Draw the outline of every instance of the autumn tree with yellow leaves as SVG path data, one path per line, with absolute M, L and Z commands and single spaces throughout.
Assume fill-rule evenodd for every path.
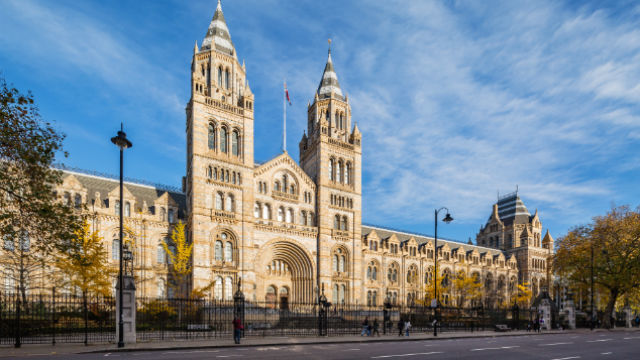
M 527 308 L 529 307 L 532 295 L 532 290 L 530 285 L 527 281 L 526 283 L 517 284 L 516 289 L 515 300 L 519 307 L 523 308 Z
M 457 296 L 459 308 L 468 305 L 473 306 L 479 303 L 483 295 L 483 287 L 477 273 L 475 273 L 471 276 L 467 276 L 463 271 L 460 271 L 454 280 L 454 286 Z
M 595 286 L 604 292 L 606 303 L 604 314 L 611 314 L 618 300 L 634 293 L 640 286 L 640 207 L 634 211 L 627 206 L 613 207 L 606 215 L 594 217 L 590 224 L 574 228 L 565 236 L 558 239 L 554 264 L 557 274 L 573 284 L 587 288 L 591 282 L 591 268 L 593 265 Z M 605 327 L 611 327 L 610 316 L 604 316 L 603 323 Z
M 180 220 L 173 230 L 171 236 L 171 244 L 167 244 L 166 242 L 162 242 L 163 249 L 167 255 L 171 280 L 169 284 L 174 290 L 174 293 L 179 294 L 184 294 L 187 292 L 188 282 L 192 267 L 191 260 L 193 249 L 193 243 L 188 242 L 185 235 L 185 226 Z

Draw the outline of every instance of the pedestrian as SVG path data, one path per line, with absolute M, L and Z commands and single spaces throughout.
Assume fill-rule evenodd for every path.
M 365 319 L 362 324 L 362 327 L 361 336 L 363 336 L 368 333 L 368 328 L 369 324 L 368 317 L 365 317 Z
M 527 332 L 530 332 L 532 329 L 533 325 L 533 321 L 529 321 L 527 324 Z
M 636 316 L 635 321 L 637 327 L 640 327 L 640 316 Z
M 367 336 L 371 336 L 373 331 L 373 327 L 372 323 L 369 323 L 368 327 L 367 328 Z
M 411 328 L 411 324 L 409 320 L 407 320 L 404 325 L 404 330 L 407 337 L 409 337 L 409 333 Z
M 373 335 L 374 337 L 377 333 L 377 336 L 380 336 L 379 329 L 379 324 L 377 318 L 375 318 L 373 324 Z
M 404 322 L 401 318 L 398 322 L 397 327 L 399 332 L 399 336 L 403 336 Z
M 244 330 L 244 328 L 241 321 L 238 317 L 234 317 L 233 321 L 232 321 L 234 333 L 234 340 L 235 344 L 240 344 L 241 334 L 242 336 L 242 330 Z

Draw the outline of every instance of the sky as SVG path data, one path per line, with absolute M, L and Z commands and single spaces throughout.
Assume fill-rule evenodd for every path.
M 353 117 L 363 134 L 363 223 L 433 235 L 434 209 L 446 206 L 456 221 L 439 227 L 439 236 L 464 241 L 475 236 L 487 219 L 498 196 L 517 190 L 532 214 L 537 208 L 544 227 L 555 238 L 618 205 L 640 206 L 640 4 L 632 1 L 359 1 L 324 1 L 224 0 L 223 11 L 239 58 L 245 61 L 250 85 L 255 95 L 255 160 L 266 161 L 281 153 L 282 113 L 282 81 L 286 78 L 293 105 L 288 109 L 287 142 L 291 155 L 298 160 L 298 143 L 306 124 L 306 105 L 318 86 L 326 60 L 328 38 L 332 38 L 332 59 L 343 91 L 349 96 Z M 129 177 L 179 187 L 186 163 L 185 107 L 189 99 L 191 61 L 195 42 L 201 44 L 216 6 L 216 0 L 188 1 L 66 1 L 1 0 L 0 5 L 0 75 L 22 91 L 32 90 L 43 117 L 66 134 L 65 147 L 70 156 L 59 159 L 64 165 L 113 174 L 118 174 L 118 151 L 110 142 L 122 122 L 134 146 L 125 152 L 125 174 Z

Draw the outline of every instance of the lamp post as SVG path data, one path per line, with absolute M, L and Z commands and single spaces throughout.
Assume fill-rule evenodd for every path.
M 433 325 L 434 329 L 434 336 L 437 336 L 438 314 L 438 300 L 437 287 L 438 263 L 437 265 L 438 257 L 437 235 L 438 221 L 438 215 L 441 210 L 446 210 L 446 214 L 442 221 L 446 223 L 450 223 L 453 219 L 450 214 L 448 209 L 445 207 L 439 208 L 441 209 L 434 210 L 434 223 L 435 227 L 434 236 L 434 295 L 434 301 L 435 303 L 431 305 L 434 306 L 434 317 L 435 317 Z
M 124 330 L 124 326 L 122 309 L 123 305 L 123 153 L 124 149 L 130 148 L 133 144 L 126 138 L 126 134 L 123 130 L 123 126 L 121 122 L 121 130 L 117 132 L 117 136 L 111 138 L 111 142 L 119 147 L 120 153 L 120 190 L 119 223 L 119 285 L 120 289 L 119 296 L 119 321 L 118 319 L 119 333 L 118 346 L 119 348 L 124 347 L 124 338 L 123 334 Z
M 594 329 L 594 275 L 594 253 L 593 242 L 591 242 L 591 296 L 591 304 L 590 325 L 590 330 L 593 331 Z

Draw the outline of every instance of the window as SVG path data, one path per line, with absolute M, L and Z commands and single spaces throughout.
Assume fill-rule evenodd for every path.
M 339 300 L 340 303 L 343 304 L 345 303 L 346 287 L 343 283 L 340 287 Z
M 71 205 L 71 197 L 70 193 L 66 192 L 64 194 L 64 203 L 67 205 Z
M 345 216 L 342 217 L 341 230 L 348 231 L 348 224 L 347 217 Z
M 389 267 L 387 277 L 390 282 L 397 282 L 398 278 L 398 267 L 397 263 L 392 263 Z
M 334 160 L 332 159 L 330 159 L 329 164 L 329 180 L 333 181 L 335 180 L 334 175 Z
M 290 192 L 291 194 L 295 194 L 295 185 L 290 185 Z
M 114 211 L 115 209 L 115 213 L 117 216 L 120 212 L 120 202 L 121 201 L 117 200 L 115 202 Z M 66 197 L 66 194 L 65 195 Z
M 256 218 L 260 218 L 261 212 L 260 205 L 261 204 L 257 203 L 254 206 L 254 217 Z
M 339 230 L 340 228 L 340 217 L 339 215 L 335 215 L 334 220 L 334 229 Z
M 79 209 L 81 207 L 82 203 L 82 198 L 80 194 L 76 194 L 74 200 L 74 204 L 76 209 Z
M 279 207 L 278 209 L 277 216 L 277 221 L 278 221 L 282 222 L 284 219 L 284 209 L 283 207 Z
M 227 145 L 227 131 L 226 127 L 222 127 L 220 131 L 220 151 L 224 153 L 227 153 L 228 150 Z
M 214 125 L 209 123 L 208 128 L 208 148 L 211 150 L 215 150 L 216 146 L 216 130 Z
M 332 300 L 334 304 L 337 304 L 338 302 L 339 290 L 339 286 L 336 284 L 334 284 L 332 294 Z
M 171 223 L 175 222 L 174 221 L 174 209 L 169 209 L 168 212 L 168 221 Z
M 223 210 L 223 195 L 221 192 L 217 192 L 215 196 L 215 209 L 218 210 Z
M 280 182 L 276 180 L 274 183 L 274 190 L 276 191 L 280 191 Z
M 293 223 L 293 210 L 290 208 L 289 208 L 286 213 L 286 222 L 289 223 Z
M 162 244 L 158 244 L 157 249 L 157 263 L 160 264 L 164 264 L 166 261 L 166 256 L 164 248 Z
M 232 262 L 233 260 L 233 244 L 229 241 L 228 240 L 225 244 L 224 249 L 224 256 L 225 262 Z
M 14 249 L 14 242 L 11 236 L 12 235 L 6 234 L 3 239 L 4 239 L 4 249 L 8 251 L 13 251 Z
M 161 207 L 160 212 L 161 221 L 166 221 L 166 209 L 163 207 Z
M 118 239 L 114 239 L 112 242 L 112 259 L 115 260 L 119 260 L 119 250 L 120 242 Z
M 300 216 L 300 224 L 305 226 L 308 225 L 307 220 L 308 222 L 307 215 L 306 211 L 302 210 Z
M 263 208 L 262 209 L 262 218 L 266 220 L 271 219 L 271 209 L 269 204 L 265 204 Z
M 223 280 L 221 276 L 217 276 L 214 285 L 214 297 L 216 300 L 220 300 L 222 299 L 223 287 Z
M 228 194 L 225 200 L 226 200 L 226 202 L 224 210 L 231 212 L 234 212 L 234 199 L 233 195 L 229 194 Z
M 345 184 L 350 184 L 350 181 L 351 165 L 348 161 L 346 164 L 345 171 Z
M 232 300 L 233 298 L 233 281 L 232 277 L 228 276 L 225 279 L 224 287 L 225 295 L 224 293 L 225 300 Z
M 166 296 L 165 289 L 165 283 L 163 279 L 158 279 L 157 284 L 157 296 L 161 298 L 163 298 Z
M 225 70 L 225 88 L 228 89 L 229 89 L 230 85 L 230 75 L 228 70 L 229 69 Z
M 223 246 L 222 241 L 218 240 L 215 242 L 214 257 L 216 261 L 222 261 L 223 257 Z
M 343 182 L 343 176 L 342 172 L 343 168 L 343 165 L 342 161 L 339 161 L 337 165 L 336 175 L 336 179 L 335 180 L 339 182 Z
M 239 136 L 238 132 L 234 130 L 232 133 L 232 155 L 237 156 L 239 155 Z
M 222 87 L 222 69 L 220 66 L 218 69 L 218 86 L 221 87 Z

